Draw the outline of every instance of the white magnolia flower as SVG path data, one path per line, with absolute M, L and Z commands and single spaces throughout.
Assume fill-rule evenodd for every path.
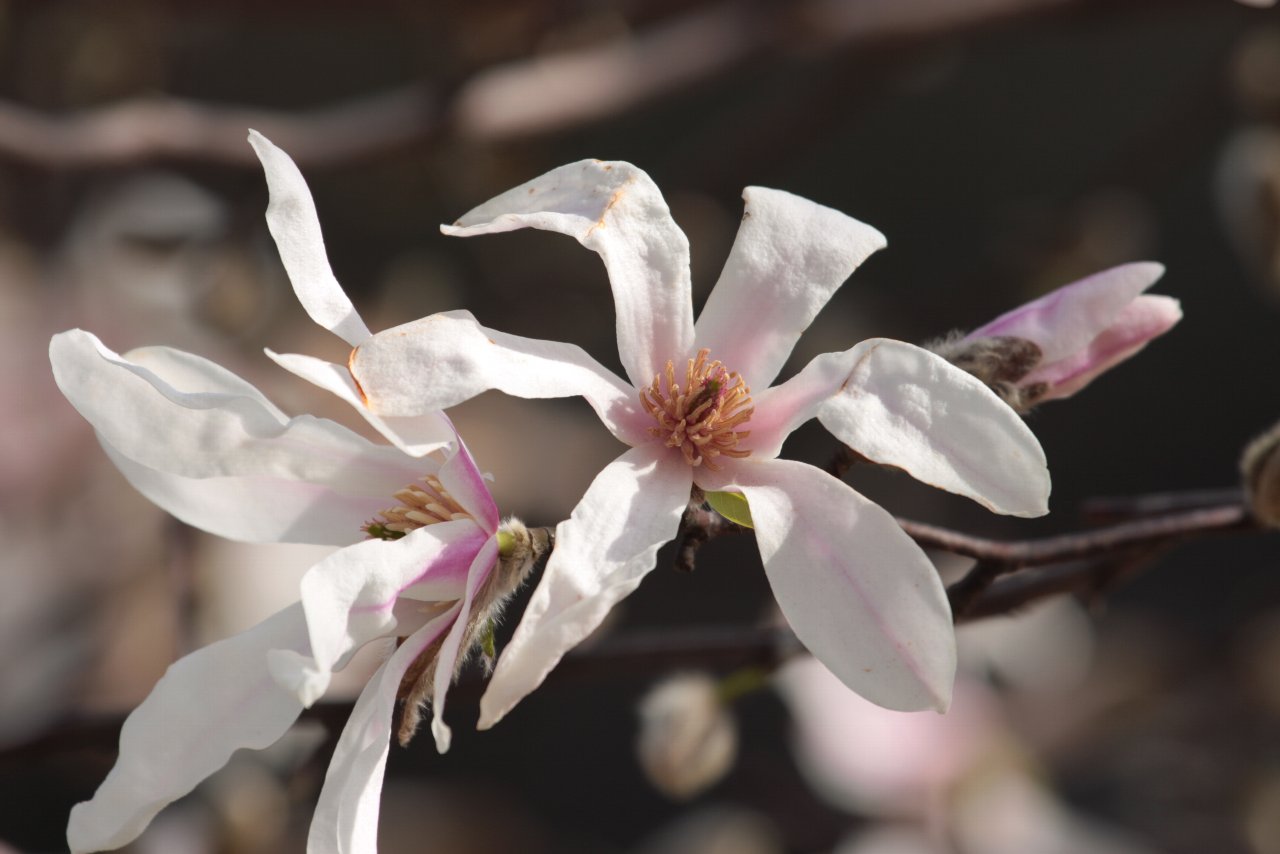
M 289 418 L 247 381 L 199 356 L 164 347 L 147 347 L 118 356 L 87 331 L 75 330 L 53 336 L 49 353 L 59 388 L 95 429 L 106 452 L 134 487 L 181 520 L 220 536 L 252 542 L 291 542 L 344 546 L 309 570 L 301 584 L 301 601 L 241 634 L 208 646 L 177 661 L 124 724 L 117 763 L 92 799 L 73 808 L 67 832 L 71 850 L 85 852 L 121 847 L 137 837 L 164 806 L 192 790 L 240 748 L 263 748 L 280 738 L 303 710 L 322 696 L 332 675 L 359 647 L 383 637 L 404 639 L 366 685 L 338 742 L 312 823 L 309 852 L 375 852 L 379 798 L 397 699 L 406 700 L 399 740 L 413 736 L 420 703 L 431 700 L 437 749 L 447 751 L 451 734 L 442 719 L 446 693 L 456 670 L 527 567 L 527 532 L 516 522 L 500 527 L 497 508 L 471 456 L 443 414 L 427 411 L 406 419 L 382 419 L 367 410 L 345 368 L 297 355 L 283 361 L 351 401 L 371 423 L 401 447 L 375 444 L 332 421 L 306 415 Z M 300 296 L 312 316 L 354 340 L 369 333 L 327 268 L 310 197 L 291 162 L 259 137 L 273 193 L 269 220 Z
M 630 164 L 583 161 L 554 170 L 473 210 L 444 232 L 465 237 L 531 227 L 569 234 L 602 256 L 612 285 L 625 382 L 574 345 L 517 337 L 482 327 L 468 312 L 440 313 L 355 342 L 348 366 L 369 407 L 382 418 L 407 418 L 456 405 L 491 388 L 529 399 L 581 395 L 628 450 L 599 474 L 570 518 L 557 527 L 555 550 L 512 641 L 503 652 L 481 706 L 481 728 L 497 722 L 653 568 L 656 550 L 675 535 L 692 487 L 746 497 L 769 582 L 797 636 L 850 687 L 879 704 L 899 709 L 947 708 L 955 665 L 954 636 L 945 592 L 931 563 L 888 513 L 814 466 L 776 458 L 787 435 L 813 417 L 861 454 L 1008 514 L 1032 516 L 1046 512 L 1049 481 L 1040 446 L 1021 420 L 977 379 L 918 347 L 884 338 L 865 341 L 845 352 L 819 356 L 792 379 L 770 388 L 797 339 L 853 268 L 885 243 L 879 232 L 838 212 L 778 190 L 748 188 L 744 219 L 723 273 L 695 327 L 691 307 L 687 242 L 650 177 Z
M 302 710 L 322 696 L 331 676 L 360 646 L 382 637 L 405 638 L 364 689 L 337 746 L 311 828 L 310 852 L 375 851 L 378 801 L 401 681 L 416 685 L 407 696 L 401 741 L 417 726 L 417 703 L 431 698 L 437 746 L 446 751 L 450 734 L 441 717 L 454 669 L 515 579 L 493 571 L 499 555 L 498 511 L 468 451 L 457 439 L 442 459 L 411 457 L 392 447 L 374 444 L 334 422 L 309 416 L 287 417 L 249 383 L 199 356 L 158 346 L 116 355 L 87 332 L 76 330 L 56 335 L 49 346 L 56 379 L 64 394 L 94 426 L 106 452 L 132 484 L 157 504 L 190 524 L 223 536 L 255 542 L 298 542 L 345 546 L 307 571 L 299 601 L 246 632 L 196 651 L 175 663 L 123 726 L 118 762 L 92 799 L 73 808 L 67 834 L 70 848 L 78 852 L 119 848 L 139 835 L 159 810 L 221 767 L 237 748 L 264 748 L 283 735 Z

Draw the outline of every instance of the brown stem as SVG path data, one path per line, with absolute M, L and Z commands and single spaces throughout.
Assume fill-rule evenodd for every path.
M 1008 566 L 1010 571 L 1024 567 L 1050 564 L 1128 550 L 1137 547 L 1216 532 L 1256 530 L 1256 524 L 1243 504 L 1237 502 L 1221 506 L 1172 513 L 1098 529 L 1019 541 L 1001 541 L 977 537 L 941 527 L 899 518 L 898 523 L 919 544 L 986 561 L 994 561 Z

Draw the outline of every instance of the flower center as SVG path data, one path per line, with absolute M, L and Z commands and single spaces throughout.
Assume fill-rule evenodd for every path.
M 474 519 L 457 502 L 443 486 L 438 478 L 429 475 L 422 478 L 420 484 L 411 484 L 393 495 L 401 504 L 379 512 L 376 518 L 369 521 L 361 528 L 372 538 L 391 540 L 399 539 L 412 530 L 441 522 L 463 519 Z
M 736 431 L 736 427 L 748 421 L 753 413 L 749 388 L 737 373 L 728 371 L 719 360 L 708 361 L 709 350 L 704 348 L 687 363 L 683 385 L 678 384 L 673 362 L 668 360 L 664 373 L 656 375 L 651 386 L 640 391 L 641 404 L 658 424 L 648 428 L 651 435 L 663 439 L 666 446 L 680 449 L 688 463 L 693 466 L 705 465 L 712 471 L 720 470 L 714 459 L 721 455 L 736 458 L 747 458 L 751 452 L 735 448 L 739 441 L 749 436 L 750 431 Z

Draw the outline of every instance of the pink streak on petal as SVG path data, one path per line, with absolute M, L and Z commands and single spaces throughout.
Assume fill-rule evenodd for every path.
M 1069 357 L 1035 370 L 1022 381 L 1022 385 L 1040 382 L 1048 383 L 1051 389 L 1040 401 L 1069 397 L 1085 387 L 1096 377 L 1139 352 L 1153 339 L 1170 330 L 1183 316 L 1178 300 L 1164 296 L 1142 296 L 1135 300 L 1121 312 L 1112 325 L 1100 334 L 1084 349 Z
M 1113 323 L 1128 304 L 1160 278 L 1164 271 L 1163 265 L 1150 262 L 1139 262 L 1112 268 L 1065 286 L 1009 312 L 970 333 L 965 338 L 1009 336 L 1031 340 L 1041 348 L 1045 365 L 1069 357 L 1086 346 Z
M 490 492 L 486 483 L 473 458 L 461 437 L 457 434 L 457 444 L 441 467 L 437 475 L 444 487 L 463 509 L 470 513 L 487 533 L 492 534 L 496 532 L 500 519 L 499 509 Z

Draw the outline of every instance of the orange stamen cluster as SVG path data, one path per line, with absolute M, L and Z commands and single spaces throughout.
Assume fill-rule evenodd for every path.
M 452 520 L 473 518 L 457 502 L 443 486 L 438 478 L 429 475 L 422 478 L 420 484 L 413 484 L 393 494 L 401 504 L 380 512 L 377 518 L 365 524 L 362 529 L 372 538 L 387 539 L 398 539 L 413 530 L 429 525 Z
M 736 458 L 748 458 L 750 451 L 736 449 L 738 442 L 749 435 L 749 431 L 736 431 L 736 427 L 749 420 L 753 412 L 749 388 L 736 372 L 729 372 L 720 361 L 708 361 L 709 349 L 701 349 L 696 358 L 688 360 L 683 385 L 678 384 L 673 361 L 667 362 L 664 374 L 656 375 L 651 386 L 640 393 L 641 404 L 658 424 L 648 429 L 651 435 L 663 439 L 668 447 L 679 448 L 690 466 L 706 465 L 712 471 L 720 470 L 713 460 L 720 455 Z

